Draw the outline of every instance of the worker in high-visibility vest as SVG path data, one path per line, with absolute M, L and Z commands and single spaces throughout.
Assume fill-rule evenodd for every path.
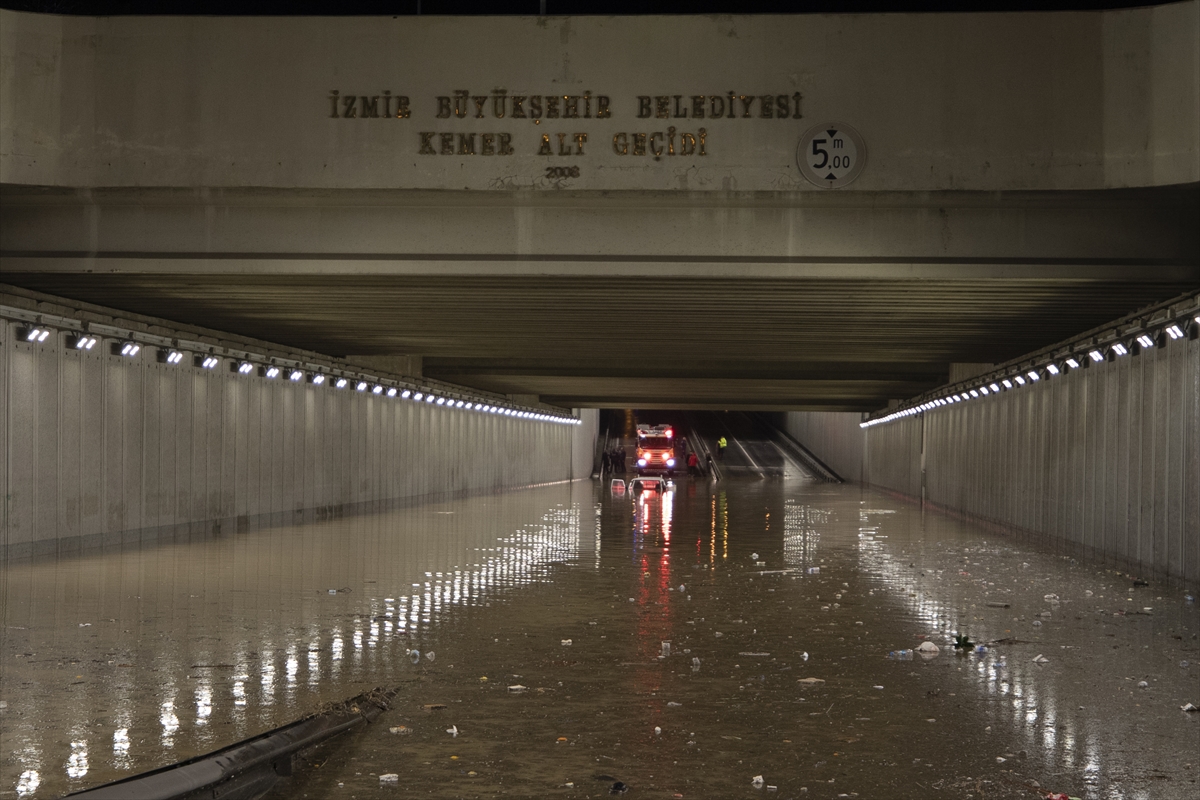
M 723 436 L 717 440 L 718 454 L 718 458 L 723 458 L 723 454 L 727 446 L 727 439 Z

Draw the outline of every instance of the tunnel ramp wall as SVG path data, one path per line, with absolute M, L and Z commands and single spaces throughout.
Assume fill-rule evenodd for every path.
M 66 348 L 61 331 L 45 343 L 31 344 L 17 339 L 18 323 L 5 318 L 0 323 L 0 434 L 6 457 L 0 464 L 5 499 L 0 557 L 13 558 L 176 536 L 236 532 L 255 525 L 291 523 L 417 500 L 571 480 L 589 475 L 598 413 L 582 411 L 583 425 L 561 425 L 454 410 L 354 391 L 230 373 L 226 361 L 216 370 L 158 363 L 150 351 L 131 359 L 111 354 L 107 339 L 90 353 Z M 53 305 L 55 312 L 68 313 L 70 306 Z M 160 334 L 171 324 L 158 320 Z
M 847 479 L 888 490 L 1008 531 L 1034 538 L 1049 546 L 1141 572 L 1200 583 L 1200 340 L 1181 340 L 1131 356 L 1070 372 L 1025 388 L 935 410 L 861 430 L 858 414 L 788 412 L 785 423 L 787 431 Z

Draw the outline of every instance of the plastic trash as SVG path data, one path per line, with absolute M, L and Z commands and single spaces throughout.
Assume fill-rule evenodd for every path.
M 661 727 L 657 726 L 654 729 L 655 736 L 656 735 L 661 735 L 662 731 Z
M 1181 660 L 1178 665 L 1182 668 L 1188 668 L 1190 663 L 1186 660 Z
M 446 732 L 452 735 L 455 739 L 459 733 L 456 725 L 452 725 L 450 729 L 446 729 Z
M 516 685 L 511 685 L 507 687 L 508 691 L 512 693 L 518 693 L 525 692 L 529 688 L 523 685 L 518 684 Z
M 980 655 L 988 653 L 988 648 L 984 645 L 980 644 L 975 646 L 974 651 L 975 653 Z
M 428 651 L 425 655 L 426 660 L 431 662 L 435 660 L 436 656 L 435 651 Z
M 682 706 L 682 704 L 678 702 L 672 701 L 667 702 L 668 707 L 678 707 Z
M 698 657 L 692 657 L 692 666 L 695 668 L 699 668 L 701 665 L 701 659 Z
M 1039 654 L 1030 660 L 1034 663 L 1041 664 L 1049 663 L 1049 659 L 1042 654 Z
M 820 566 L 814 566 L 807 569 L 807 574 L 820 574 Z
M 891 660 L 911 661 L 913 658 L 913 650 L 909 649 L 904 649 L 902 650 L 890 651 L 887 657 Z
M 759 559 L 759 555 L 757 552 L 753 552 L 750 557 L 752 561 L 753 560 L 757 561 Z
M 389 732 L 396 735 L 408 735 L 412 733 L 412 729 L 403 725 L 398 726 L 394 726 L 389 728 Z
M 421 655 L 420 651 L 415 649 L 407 651 L 407 653 L 411 662 L 415 664 L 419 663 Z
M 758 775 L 753 777 L 751 783 L 754 788 L 762 788 L 765 782 L 762 775 Z
M 399 781 L 399 775 L 396 773 L 387 773 L 379 775 L 379 783 L 385 785 L 397 785 Z
M 1200 708 L 1189 702 L 1185 704 L 1180 706 L 1181 711 L 1192 713 L 1200 711 Z
M 813 677 L 805 677 L 807 678 L 798 679 L 798 683 L 808 686 L 818 686 L 824 684 L 826 680 Z
M 801 658 L 804 662 L 805 661 L 809 660 L 809 655 L 806 651 L 801 654 Z
M 562 639 L 561 642 L 562 646 L 572 646 L 574 640 L 570 639 Z
M 940 652 L 940 648 L 932 642 L 927 640 L 921 643 L 916 649 L 921 655 L 936 655 Z
M 1058 602 L 1060 597 L 1056 594 L 1044 594 L 1044 600 L 1050 602 Z
M 663 641 L 661 644 L 661 653 L 663 657 L 669 657 L 671 653 L 671 642 L 667 641 Z
M 1147 681 L 1143 680 L 1137 684 L 1138 688 L 1145 689 L 1149 687 L 1149 685 Z

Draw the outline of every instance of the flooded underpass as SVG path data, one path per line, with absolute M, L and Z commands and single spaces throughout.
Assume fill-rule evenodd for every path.
M 215 750 L 379 685 L 400 687 L 394 706 L 373 724 L 306 754 L 271 797 L 600 797 L 615 791 L 643 797 L 1035 797 L 1052 791 L 1085 798 L 1194 798 L 1200 776 L 1200 716 L 1180 708 L 1200 701 L 1197 609 L 1188 590 L 1077 562 L 859 487 L 744 475 L 717 482 L 680 476 L 667 494 L 614 492 L 606 482 L 581 482 L 419 505 L 376 514 L 79 555 L 8 563 L 4 569 L 2 797 L 54 797 Z

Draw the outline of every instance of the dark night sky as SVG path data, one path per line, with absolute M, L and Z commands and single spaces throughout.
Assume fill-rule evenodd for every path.
M 421 13 L 429 15 L 537 14 L 543 1 L 547 15 L 581 14 L 695 14 L 943 12 L 1025 10 L 1071 10 L 1121 8 L 1154 5 L 1159 3 L 1112 0 L 938 0 L 784 0 L 689 0 L 685 3 L 678 0 L 514 0 L 394 0 L 298 0 L 289 3 L 283 0 L 0 0 L 0 7 L 54 13 L 100 15 L 135 14 L 230 15 L 406 15 Z

